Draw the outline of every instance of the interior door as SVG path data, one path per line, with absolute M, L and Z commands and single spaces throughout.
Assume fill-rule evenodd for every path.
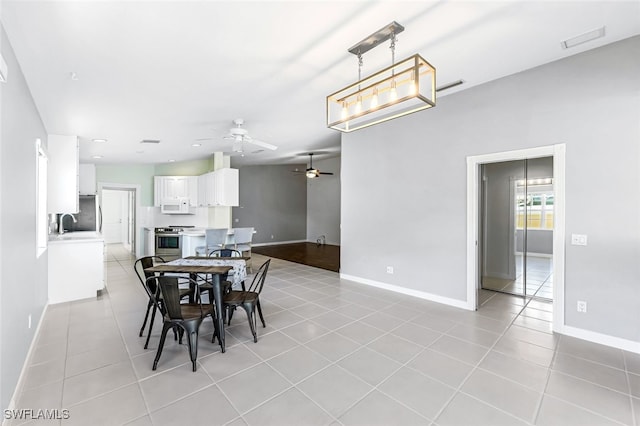
M 103 225 L 103 234 L 106 244 L 121 243 L 123 242 L 122 222 L 122 210 L 123 206 L 122 199 L 122 192 L 120 191 L 103 189 L 102 194 L 102 203 Z

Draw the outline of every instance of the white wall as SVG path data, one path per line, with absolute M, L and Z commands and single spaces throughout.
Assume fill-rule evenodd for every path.
M 47 134 L 32 98 L 3 27 L 0 27 L 0 51 L 8 67 L 8 83 L 0 83 L 0 324 L 0 404 L 3 410 L 7 407 L 12 396 L 47 301 L 47 251 L 38 258 L 36 252 L 36 157 L 35 139 L 39 138 L 46 144 Z M 28 327 L 28 315 L 32 317 L 32 327 Z
M 435 108 L 345 135 L 342 141 L 342 216 L 341 274 L 371 280 L 422 292 L 456 301 L 466 301 L 466 157 L 470 156 L 566 143 L 566 214 L 565 325 L 640 343 L 640 290 L 640 123 L 640 36 L 619 42 L 441 98 Z M 588 234 L 589 245 L 585 247 L 569 245 L 571 233 Z M 576 300 L 588 301 L 589 311 L 583 314 L 576 313 Z M 387 264 L 395 267 L 394 275 L 385 274 Z M 598 208 L 597 200 L 602 200 L 607 208 Z
M 331 172 L 335 175 L 321 175 L 319 178 L 307 179 L 307 241 L 314 242 L 321 236 L 324 235 L 326 244 L 336 245 L 340 245 L 340 157 L 335 157 L 321 160 L 314 160 L 314 167 L 323 172 Z

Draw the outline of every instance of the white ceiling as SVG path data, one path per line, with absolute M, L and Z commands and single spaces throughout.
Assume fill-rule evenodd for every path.
M 243 118 L 251 137 L 279 146 L 278 150 L 232 157 L 232 165 L 305 163 L 304 153 L 313 151 L 340 152 L 340 133 L 325 127 L 325 96 L 357 80 L 357 59 L 346 50 L 370 34 L 395 20 L 406 28 L 397 38 L 396 60 L 419 53 L 437 68 L 437 86 L 463 78 L 466 84 L 439 94 L 442 96 L 640 33 L 640 1 L 377 1 L 139 1 L 1 1 L 0 16 L 48 133 L 80 135 L 80 162 L 111 163 L 157 163 L 205 158 L 215 151 L 231 151 L 231 142 L 223 139 L 235 118 Z M 364 55 L 363 76 L 392 63 L 387 42 Z M 565 50 L 560 47 L 560 41 L 605 25 L 606 37 Z M 161 139 L 158 145 L 140 145 L 142 139 Z M 94 138 L 107 138 L 107 143 L 91 142 Z M 191 147 L 197 140 L 203 146 Z

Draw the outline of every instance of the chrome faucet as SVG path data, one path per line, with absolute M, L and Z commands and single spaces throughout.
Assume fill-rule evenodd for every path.
M 59 223 L 58 233 L 61 235 L 63 234 L 65 230 L 64 229 L 63 220 L 66 215 L 67 217 L 67 215 L 72 217 L 74 223 L 77 223 L 77 220 L 73 214 L 67 213 L 65 213 L 60 216 Z

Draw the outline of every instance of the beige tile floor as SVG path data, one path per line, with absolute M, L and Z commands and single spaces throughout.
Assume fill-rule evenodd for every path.
M 550 327 L 550 304 L 486 291 L 482 293 L 483 307 L 474 313 L 342 280 L 336 273 L 273 259 L 262 299 L 268 327 L 259 329 L 259 343 L 252 342 L 244 314 L 238 313 L 227 333 L 228 350 L 223 355 L 210 340 L 212 328 L 208 320 L 200 330 L 198 372 L 192 372 L 185 346 L 168 338 L 157 372 L 151 370 L 160 328 L 156 323 L 148 351 L 143 349 L 143 338 L 137 337 L 147 300 L 132 270 L 133 260 L 114 245 L 107 248 L 108 291 L 102 298 L 49 306 L 17 404 L 20 409 L 69 409 L 69 420 L 39 423 L 78 425 L 369 425 L 640 425 L 640 355 L 553 334 Z M 265 259 L 255 255 L 254 263 L 259 264 Z
M 553 266 L 552 259 L 544 257 L 528 256 L 526 262 L 526 278 L 524 274 L 524 261 L 522 255 L 516 255 L 516 278 L 513 280 L 487 276 L 482 276 L 482 288 L 490 290 L 494 290 L 519 295 L 524 295 L 526 290 L 526 295 L 545 299 L 552 300 L 553 296 Z

